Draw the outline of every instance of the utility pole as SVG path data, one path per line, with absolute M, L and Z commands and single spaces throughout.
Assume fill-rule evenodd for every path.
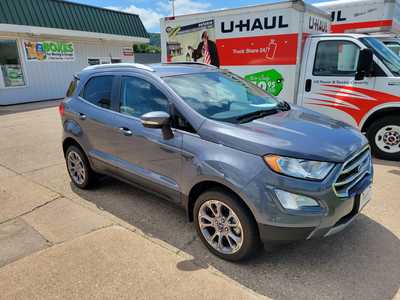
M 171 2 L 172 8 L 172 15 L 174 18 L 175 14 L 175 0 L 168 0 Z

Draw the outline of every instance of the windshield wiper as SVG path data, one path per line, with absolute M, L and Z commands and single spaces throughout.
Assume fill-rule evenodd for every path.
M 281 110 L 282 111 L 289 111 L 291 108 L 289 104 L 290 103 L 285 102 L 287 101 L 284 101 L 280 102 L 277 106 L 277 108 Z
M 260 110 L 256 111 L 246 114 L 240 116 L 236 118 L 236 121 L 238 121 L 238 123 L 244 123 L 249 122 L 256 119 L 260 118 L 277 113 L 279 110 L 278 108 L 274 108 L 272 109 L 264 110 Z

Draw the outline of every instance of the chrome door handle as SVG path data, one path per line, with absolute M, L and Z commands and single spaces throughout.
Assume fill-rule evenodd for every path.
M 86 120 L 87 116 L 85 114 L 81 113 L 79 113 L 79 118 L 82 120 Z
M 132 131 L 128 128 L 124 127 L 120 127 L 122 128 L 119 128 L 119 131 L 126 136 L 130 136 L 132 135 Z

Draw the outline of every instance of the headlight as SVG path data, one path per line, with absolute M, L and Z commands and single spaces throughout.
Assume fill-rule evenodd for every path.
M 308 208 L 313 208 L 320 207 L 320 206 L 317 201 L 311 198 L 301 195 L 290 193 L 282 190 L 276 189 L 275 192 L 281 205 L 286 209 L 297 210 L 302 210 Z
M 285 157 L 276 155 L 268 155 L 264 156 L 264 160 L 271 169 L 278 173 L 290 176 L 299 178 L 308 179 L 321 180 L 325 178 L 332 169 L 334 167 L 334 163 L 315 161 Z

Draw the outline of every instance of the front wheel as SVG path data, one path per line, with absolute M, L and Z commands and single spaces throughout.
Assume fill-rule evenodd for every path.
M 203 193 L 196 201 L 194 209 L 194 219 L 197 232 L 201 240 L 210 251 L 216 255 L 226 260 L 237 261 L 249 258 L 255 251 L 259 249 L 259 236 L 256 224 L 253 217 L 246 207 L 234 196 L 221 190 L 216 190 Z
M 390 160 L 400 160 L 400 117 L 396 116 L 388 116 L 390 117 L 383 118 L 376 121 L 368 128 L 367 132 L 367 136 L 369 140 L 371 147 L 372 153 L 378 158 Z

